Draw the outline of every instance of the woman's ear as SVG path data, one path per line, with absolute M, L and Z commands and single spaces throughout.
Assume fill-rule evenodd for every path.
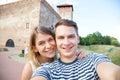
M 38 52 L 38 49 L 34 46 L 32 47 L 34 52 Z

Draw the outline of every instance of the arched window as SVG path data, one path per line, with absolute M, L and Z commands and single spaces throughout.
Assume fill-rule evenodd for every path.
M 12 39 L 8 39 L 6 43 L 6 47 L 15 47 L 14 42 Z

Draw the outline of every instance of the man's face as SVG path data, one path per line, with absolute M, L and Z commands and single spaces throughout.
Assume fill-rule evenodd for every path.
M 63 58 L 68 57 L 73 57 L 71 56 L 76 55 L 76 50 L 79 40 L 79 38 L 74 28 L 75 27 L 70 27 L 62 25 L 61 25 L 57 27 L 55 31 L 55 34 L 57 47 L 60 53 L 60 57 L 62 58 L 65 57 Z

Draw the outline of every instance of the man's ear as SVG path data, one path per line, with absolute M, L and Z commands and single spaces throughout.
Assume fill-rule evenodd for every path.
M 78 36 L 77 39 L 78 43 L 77 41 L 78 45 L 80 42 L 80 36 Z

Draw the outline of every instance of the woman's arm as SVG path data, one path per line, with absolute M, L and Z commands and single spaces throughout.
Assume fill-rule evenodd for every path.
M 33 72 L 32 69 L 32 67 L 30 63 L 26 63 L 23 70 L 21 80 L 30 80 L 31 77 Z
M 78 59 L 81 59 L 85 57 L 88 53 L 87 51 L 80 49 L 82 50 L 77 50 L 77 55 Z

